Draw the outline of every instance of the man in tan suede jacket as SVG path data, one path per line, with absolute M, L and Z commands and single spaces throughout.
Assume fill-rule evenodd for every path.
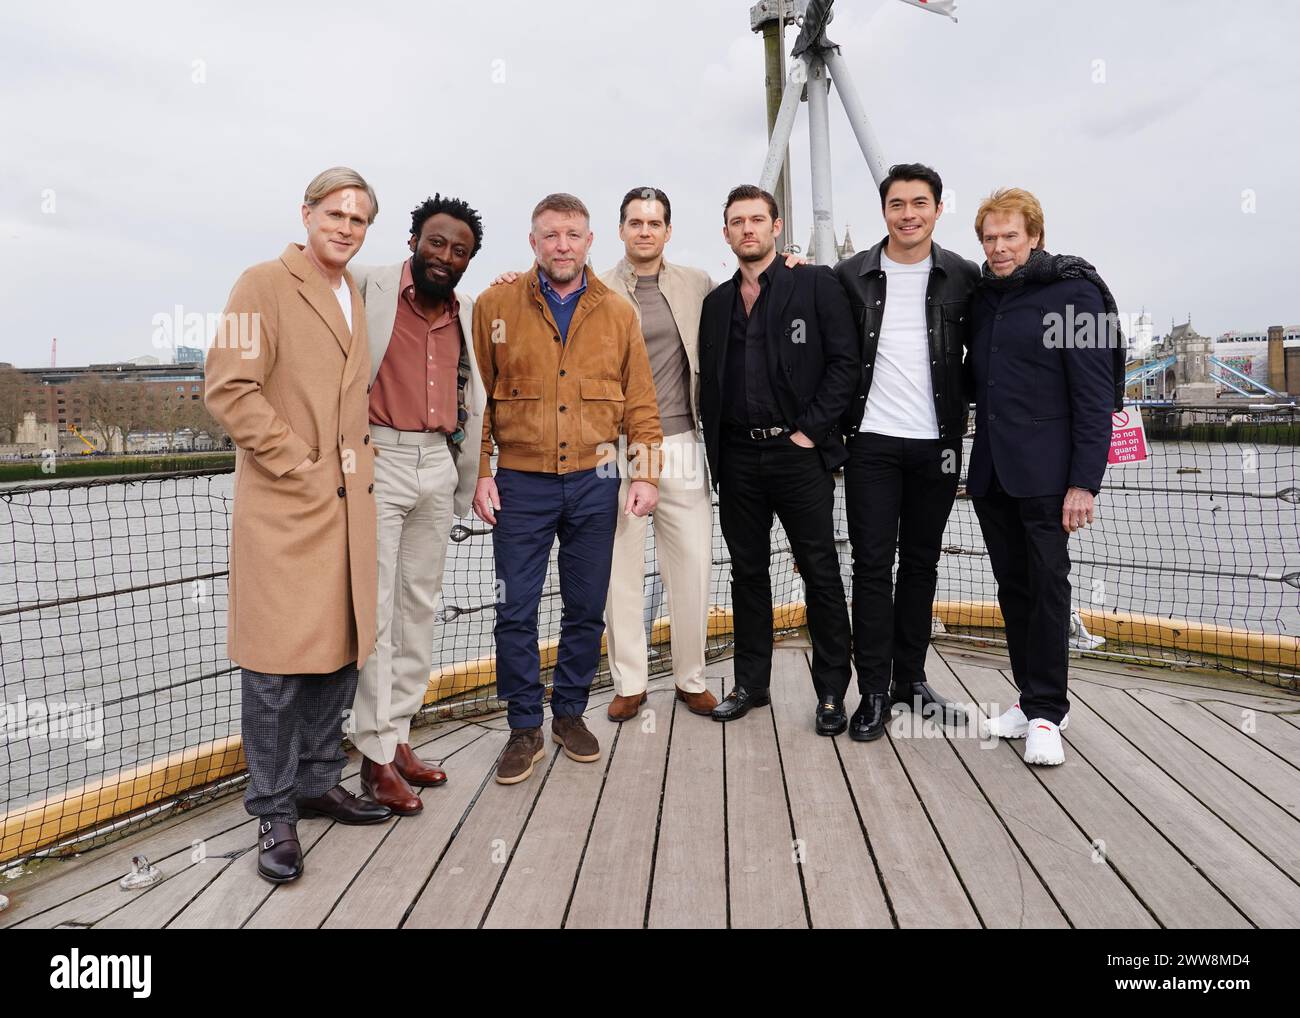
M 644 517 L 656 504 L 662 434 L 649 360 L 634 309 L 586 270 L 586 258 L 592 239 L 587 207 L 573 195 L 552 194 L 534 208 L 530 238 L 537 264 L 512 283 L 489 287 L 475 303 L 473 322 L 475 350 L 487 395 L 475 513 L 495 528 L 493 541 L 498 594 L 495 626 L 497 694 L 507 701 L 511 737 L 498 764 L 496 780 L 505 785 L 524 781 L 545 753 L 541 732 L 543 706 L 537 614 L 553 543 L 559 538 L 558 569 L 563 607 L 553 675 L 552 737 L 571 759 L 586 763 L 600 759 L 600 744 L 583 722 L 590 684 L 598 664 L 619 497 L 618 444 L 620 430 L 626 431 L 630 481 L 623 512 Z M 494 447 L 499 451 L 497 476 L 492 476 L 490 459 Z

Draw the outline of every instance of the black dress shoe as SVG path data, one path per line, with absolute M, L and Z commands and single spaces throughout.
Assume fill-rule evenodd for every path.
M 768 705 L 771 699 L 767 690 L 751 690 L 746 687 L 738 685 L 711 711 L 711 717 L 716 721 L 729 721 L 739 719 L 749 712 L 750 708 Z
M 829 694 L 823 696 L 816 710 L 816 733 L 825 736 L 835 736 L 845 731 L 848 723 L 843 697 Z
M 262 821 L 259 826 L 258 863 L 257 869 L 260 876 L 273 883 L 286 883 L 301 877 L 304 867 L 301 849 L 294 824 L 285 822 Z
M 944 724 L 965 724 L 968 719 L 963 709 L 935 692 L 926 681 L 907 683 L 895 683 L 891 685 L 892 702 L 915 710 L 919 699 L 920 711 L 923 717 L 932 717 Z
M 850 722 L 849 733 L 852 740 L 859 741 L 872 741 L 882 736 L 892 713 L 890 697 L 885 693 L 870 693 L 864 695 Z
M 315 798 L 296 800 L 300 818 L 327 817 L 344 824 L 361 825 L 381 822 L 392 817 L 394 813 L 389 807 L 355 795 L 338 784 L 323 795 Z

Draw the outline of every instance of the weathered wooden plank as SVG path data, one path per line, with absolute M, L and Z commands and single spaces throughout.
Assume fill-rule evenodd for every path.
M 816 734 L 814 718 L 816 700 L 805 650 L 778 646 L 774 651 L 771 697 L 782 763 L 803 876 L 811 924 L 818 928 L 888 928 L 894 926 L 836 749 L 836 740 Z M 837 737 L 846 753 L 860 748 L 845 736 Z
M 160 884 L 147 889 L 148 893 L 130 892 L 125 904 L 108 914 L 94 925 L 96 929 L 162 929 L 232 863 L 232 859 L 245 852 L 255 851 L 249 843 L 249 832 L 247 824 L 204 842 L 202 854 L 183 869 L 168 877 Z
M 0 928 L 20 923 L 44 910 L 68 901 L 108 884 L 113 886 L 129 869 L 132 856 L 142 853 L 166 871 L 173 856 L 187 856 L 194 840 L 211 838 L 252 821 L 243 807 L 241 788 L 219 800 L 185 812 L 114 843 L 69 859 L 45 861 L 37 873 L 16 880 L 6 886 L 5 893 L 11 897 L 11 908 L 0 915 Z M 418 746 L 462 727 L 465 722 L 453 721 L 412 730 L 412 744 Z M 353 751 L 343 773 L 345 778 L 357 774 L 360 756 Z M 255 838 L 255 830 L 250 826 L 249 843 Z
M 904 928 L 979 928 L 980 922 L 935 831 L 913 789 L 894 749 L 887 738 L 868 744 L 859 744 L 841 737 L 837 741 L 842 762 L 899 927 Z M 849 698 L 851 706 L 857 707 L 852 692 Z
M 673 715 L 674 693 L 670 690 L 658 690 L 650 694 L 639 717 L 622 724 L 617 753 L 611 761 L 600 802 L 565 924 L 567 928 L 642 928 L 645 922 L 656 832 Z M 692 717 L 685 711 L 686 718 L 701 724 L 714 724 L 710 719 Z
M 896 715 L 889 728 L 889 742 L 918 793 L 982 923 L 988 928 L 1061 928 L 1069 924 L 1049 894 L 1014 837 L 1008 831 L 943 734 L 939 726 L 906 710 Z
M 671 740 L 650 903 L 649 926 L 653 928 L 725 928 L 727 922 L 726 855 L 724 808 L 724 779 L 723 726 L 707 717 L 694 715 L 681 702 L 675 702 Z M 715 696 L 721 697 L 723 683 L 717 672 L 729 673 L 730 660 L 724 669 L 712 665 L 706 683 Z
M 1300 703 L 1300 693 L 1231 673 L 1208 670 L 1178 670 L 1171 668 L 1130 664 L 1089 657 L 1072 656 L 1069 669 L 1072 683 L 1076 678 L 1094 680 L 1124 688 L 1137 685 L 1153 688 L 1172 687 L 1164 691 L 1194 699 L 1200 698 L 1194 691 L 1201 691 L 1208 695 L 1233 694 L 1224 698 L 1231 700 L 1238 694 L 1276 702 L 1281 710 L 1296 710 Z M 954 662 L 967 661 L 981 666 L 1010 671 L 1005 650 L 993 647 L 983 648 L 960 641 L 941 639 L 933 643 L 946 659 Z
M 1099 864 L 1091 836 L 1085 834 L 1047 791 L 1019 753 L 996 751 L 1005 747 L 980 739 L 975 717 L 962 729 L 944 729 L 950 742 L 1021 847 L 1075 928 L 1156 928 L 1158 923 L 1111 867 Z M 927 661 L 927 678 L 938 693 L 958 701 L 965 700 L 965 691 L 932 648 Z M 1083 772 L 1087 765 L 1068 755 L 1062 767 Z
M 1067 745 L 1067 766 L 1034 769 L 1035 776 L 1093 841 L 1102 859 L 1117 872 L 1137 893 L 1164 926 L 1172 928 L 1238 928 L 1250 925 L 1229 900 L 1117 791 L 1109 785 L 1076 747 Z M 1007 704 L 1015 696 L 1014 686 L 999 671 L 961 661 L 954 670 L 966 693 L 964 699 L 981 704 Z M 1021 759 L 1023 755 L 1023 741 L 1006 741 L 1003 751 Z M 1074 718 L 1066 736 L 1076 733 Z
M 1256 711 L 1231 703 L 1213 700 L 1198 700 L 1200 706 L 1221 719 L 1235 729 L 1271 751 L 1293 768 L 1300 769 L 1300 732 L 1285 720 L 1289 716 Z
M 1149 760 L 1107 722 L 1095 711 L 1074 689 L 1067 742 L 1079 751 L 1137 810 L 1167 838 L 1257 926 L 1287 928 L 1300 923 L 1300 890 L 1260 851 L 1234 831 L 1187 790 Z
M 525 783 L 509 786 L 498 785 L 490 776 L 468 815 L 402 923 L 403 928 L 475 928 L 479 926 L 501 880 L 506 864 L 557 756 L 553 752 L 548 760 L 539 761 L 532 776 Z M 495 770 L 495 758 L 488 768 Z
M 1144 754 L 1286 873 L 1300 876 L 1300 822 L 1266 798 L 1223 765 L 1210 753 L 1178 734 L 1135 701 L 1130 692 L 1091 686 L 1083 696 L 1091 708 L 1101 714 Z
M 1195 701 L 1210 698 L 1220 699 L 1264 712 L 1275 713 L 1295 710 L 1298 702 L 1285 694 L 1274 696 L 1264 691 L 1270 688 L 1258 683 L 1226 682 L 1221 686 L 1209 686 L 1193 681 L 1158 680 L 1147 676 L 1123 677 L 1084 668 L 1076 669 L 1072 666 L 1070 670 L 1070 685 L 1094 685 L 1117 689 L 1142 688 Z
M 435 789 L 419 789 L 426 807 L 420 814 L 377 825 L 353 826 L 334 823 L 304 861 L 310 870 L 299 880 L 276 888 L 245 924 L 249 928 L 316 928 L 326 920 L 344 895 L 356 890 L 355 883 L 379 859 L 424 835 L 423 868 L 412 872 L 379 866 L 388 882 L 381 893 L 374 894 L 367 903 L 375 920 L 360 925 L 394 927 L 479 785 L 483 768 L 494 758 L 504 740 L 500 735 L 469 726 L 435 742 L 440 759 L 453 772 L 469 753 L 469 780 Z M 489 739 L 486 749 L 475 753 L 475 747 Z M 378 922 L 379 913 L 392 921 Z
M 729 915 L 732 928 L 806 928 L 808 924 L 779 757 L 771 707 L 758 707 L 739 720 L 725 723 L 726 807 L 729 865 Z
M 550 772 L 484 923 L 486 927 L 531 928 L 559 928 L 563 921 L 611 755 L 617 752 L 615 737 L 617 726 L 607 719 L 604 708 L 598 706 L 586 714 L 586 725 L 599 741 L 603 752 L 600 761 L 582 764 L 569 759 L 551 738 L 549 721 L 542 729 L 550 753 L 559 754 Z M 527 795 L 526 787 L 513 786 L 521 795 Z M 539 780 L 536 771 L 529 781 Z
M 1293 767 L 1281 766 L 1274 755 L 1248 738 L 1242 731 L 1230 729 L 1196 703 L 1185 699 L 1142 689 L 1133 689 L 1128 694 L 1135 700 L 1152 711 L 1176 731 L 1295 819 L 1300 819 L 1300 776 Z

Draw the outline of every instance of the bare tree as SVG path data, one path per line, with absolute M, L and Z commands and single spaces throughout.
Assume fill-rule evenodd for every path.
M 0 437 L 9 442 L 16 441 L 18 426 L 23 418 L 26 381 L 22 373 L 8 364 L 0 366 Z

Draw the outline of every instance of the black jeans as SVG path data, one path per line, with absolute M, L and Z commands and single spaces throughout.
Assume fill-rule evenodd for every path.
M 1071 593 L 1068 536 L 1061 523 L 1064 494 L 1019 499 L 1005 493 L 994 478 L 986 495 L 972 499 L 982 530 L 997 584 L 1014 681 L 1020 692 L 1020 706 L 1030 720 L 1041 718 L 1058 725 L 1070 708 L 1067 696 L 1068 644 Z
M 849 459 L 845 469 L 845 500 L 853 560 L 853 656 L 861 694 L 888 692 L 891 675 L 897 683 L 923 682 L 943 533 L 955 498 L 961 463 L 961 440 L 901 438 L 861 432 L 848 441 Z M 892 578 L 896 553 L 898 561 L 897 581 Z
M 833 533 L 834 475 L 825 469 L 819 451 L 798 446 L 787 435 L 756 442 L 745 436 L 723 432 L 718 485 L 720 526 L 731 556 L 733 613 L 735 638 L 734 669 L 737 684 L 753 690 L 767 690 L 771 680 L 773 610 L 770 577 L 771 532 L 774 514 L 782 522 L 804 587 L 808 627 L 813 650 L 812 669 L 814 686 L 819 696 L 831 693 L 842 697 L 849 684 L 849 621 Z

